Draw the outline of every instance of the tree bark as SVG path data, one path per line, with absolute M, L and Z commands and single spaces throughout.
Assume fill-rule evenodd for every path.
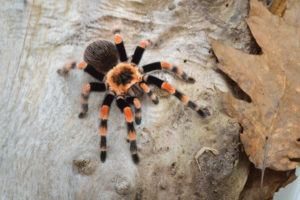
M 238 48 L 250 51 L 252 39 L 244 20 L 248 11 L 248 0 L 242 0 L 190 0 L 175 1 L 163 0 L 158 1 L 146 0 L 101 0 L 49 1 L 37 0 L 27 1 L 2 1 L 0 23 L 5 25 L 0 33 L 1 54 L 0 99 L 0 147 L 0 199 L 170 199 L 238 199 L 247 179 L 249 163 L 239 152 L 239 124 L 223 114 L 218 95 L 218 91 L 228 91 L 227 85 L 219 74 L 215 72 L 215 62 L 210 49 L 209 38 L 221 39 Z M 108 156 L 105 164 L 99 161 L 98 107 L 103 98 L 103 94 L 94 94 L 90 96 L 88 118 L 78 119 L 80 108 L 79 98 L 82 84 L 93 79 L 79 71 L 74 71 L 65 79 L 56 74 L 56 70 L 62 66 L 68 58 L 82 59 L 82 53 L 89 42 L 102 38 L 113 41 L 112 29 L 120 29 L 125 41 L 128 52 L 132 53 L 135 47 L 141 39 L 150 39 L 153 44 L 146 52 L 142 62 L 144 64 L 160 60 L 167 60 L 180 66 L 197 80 L 195 84 L 186 84 L 168 74 L 158 73 L 160 77 L 169 81 L 187 94 L 202 106 L 209 106 L 213 112 L 212 116 L 205 120 L 200 118 L 192 111 L 184 107 L 175 99 L 157 90 L 160 98 L 160 105 L 154 105 L 145 97 L 142 103 L 142 124 L 137 127 L 139 153 L 142 159 L 139 165 L 133 165 L 126 140 L 126 127 L 122 116 L 116 106 L 112 106 L 108 127 Z M 218 155 L 204 151 L 196 160 L 195 155 L 204 147 L 218 149 Z

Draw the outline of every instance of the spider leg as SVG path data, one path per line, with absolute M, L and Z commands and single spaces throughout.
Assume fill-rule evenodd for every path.
M 80 69 L 84 70 L 84 72 L 88 73 L 90 75 L 100 81 L 103 81 L 104 76 L 105 76 L 104 74 L 97 71 L 92 65 L 88 64 L 84 61 L 81 62 L 77 64 L 77 68 Z
M 78 117 L 81 118 L 85 117 L 88 110 L 88 101 L 90 93 L 91 92 L 101 92 L 106 91 L 106 85 L 103 83 L 95 82 L 91 82 L 83 85 L 82 89 L 81 98 L 81 111 Z
M 115 97 L 115 95 L 111 93 L 107 93 L 103 101 L 102 106 L 101 106 L 99 115 L 100 121 L 99 127 L 100 143 L 100 158 L 102 162 L 104 162 L 106 158 L 107 144 L 106 135 L 107 137 L 107 120 L 108 120 L 111 103 L 112 103 Z
M 130 143 L 130 150 L 134 163 L 138 163 L 139 162 L 139 158 L 137 153 L 136 134 L 136 133 L 133 122 L 133 114 L 129 104 L 124 100 L 124 97 L 120 96 L 117 99 L 117 105 L 119 108 L 124 114 L 127 125 L 128 137 L 128 139 Z
M 154 104 L 158 104 L 159 102 L 159 100 L 155 93 L 153 93 L 149 86 L 143 81 L 138 85 L 143 89 L 143 90 L 151 99 Z
M 138 123 L 138 126 L 141 122 L 141 105 L 140 101 L 137 97 L 131 96 L 126 98 L 126 102 L 127 102 L 132 105 L 134 106 L 135 110 L 135 121 L 137 125 Z
M 96 70 L 92 65 L 88 64 L 84 61 L 81 62 L 77 64 L 76 61 L 70 61 L 72 62 L 67 62 L 63 67 L 63 68 L 57 70 L 57 73 L 60 75 L 64 76 L 68 74 L 71 70 L 76 68 L 83 70 L 90 75 L 100 81 L 102 81 L 104 77 L 104 74 L 101 73 Z
M 128 60 L 128 58 L 126 52 L 126 51 L 123 40 L 120 34 L 115 34 L 114 39 L 115 44 L 119 54 L 120 60 L 122 62 L 124 62 Z
M 144 77 L 143 75 L 143 80 L 150 84 L 153 84 L 162 89 L 173 95 L 179 99 L 182 103 L 198 113 L 201 117 L 206 117 L 210 115 L 210 113 L 208 109 L 206 108 L 201 108 L 196 104 L 193 101 L 189 100 L 189 97 L 177 90 L 170 84 L 154 76 L 149 75 L 145 75 Z
M 149 46 L 149 42 L 146 40 L 142 40 L 139 45 L 140 46 L 137 46 L 133 55 L 132 58 L 131 62 L 137 65 L 138 65 L 142 57 L 146 47 Z
M 150 71 L 159 70 L 164 70 L 172 72 L 178 77 L 183 80 L 190 83 L 194 83 L 195 81 L 195 79 L 189 76 L 181 69 L 176 66 L 173 65 L 167 62 L 163 61 L 159 62 L 156 62 L 145 65 L 140 68 L 140 71 L 143 73 L 152 72 Z
M 66 62 L 62 68 L 57 70 L 57 73 L 62 76 L 64 76 L 68 74 L 71 70 L 76 68 L 76 61 L 68 61 L 70 62 Z

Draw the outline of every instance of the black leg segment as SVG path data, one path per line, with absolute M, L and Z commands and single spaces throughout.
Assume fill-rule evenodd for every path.
M 105 75 L 97 71 L 94 67 L 89 64 L 85 67 L 87 68 L 84 68 L 84 72 L 88 73 L 89 74 L 93 77 L 100 81 L 103 81 L 104 76 Z
M 129 103 L 126 102 L 123 97 L 118 97 L 117 102 L 117 104 L 119 108 L 124 114 L 127 126 L 128 138 L 128 139 L 130 143 L 130 150 L 132 157 L 133 161 L 136 163 L 139 161 L 137 152 L 136 139 L 136 132 L 133 123 L 133 114 L 131 109 Z
M 149 75 L 145 75 L 143 78 L 143 80 L 150 84 L 156 85 L 158 87 L 164 90 L 173 95 L 177 98 L 185 105 L 194 110 L 202 117 L 206 117 L 210 115 L 211 115 L 208 109 L 206 108 L 201 108 L 196 104 L 192 101 L 190 101 L 189 97 L 179 91 L 170 84 L 154 76 Z
M 86 115 L 88 111 L 88 102 L 89 96 L 91 92 L 102 92 L 106 91 L 106 85 L 103 83 L 95 82 L 91 82 L 86 84 L 82 87 L 81 100 L 81 111 L 78 117 L 80 118 L 84 118 Z
M 126 62 L 128 59 L 126 51 L 123 40 L 121 36 L 122 35 L 116 34 L 114 38 L 115 44 L 119 54 L 120 60 L 122 62 Z
M 112 103 L 115 97 L 115 95 L 111 93 L 108 93 L 105 97 L 101 106 L 99 115 L 100 115 L 99 133 L 100 137 L 100 159 L 103 163 L 104 162 L 106 158 L 107 146 L 107 142 L 106 138 L 107 134 L 107 120 L 108 120 L 111 103 Z

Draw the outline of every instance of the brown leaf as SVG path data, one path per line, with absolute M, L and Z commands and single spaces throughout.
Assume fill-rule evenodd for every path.
M 286 22 L 292 25 L 300 27 L 300 14 L 299 9 L 300 11 L 300 5 L 299 0 L 289 0 L 287 4 L 287 9 L 285 10 L 284 19 Z
M 255 169 L 254 167 L 250 169 L 250 174 L 249 174 L 247 182 L 244 188 L 242 194 L 241 192 L 239 200 L 269 200 L 273 199 L 273 197 L 274 193 L 278 191 L 281 187 L 284 187 L 296 179 L 295 170 L 287 171 L 288 172 L 275 171 L 268 169 L 265 172 L 264 181 L 264 185 L 261 187 L 260 181 L 261 177 L 261 170 Z
M 270 7 L 270 11 L 274 14 L 281 16 L 282 16 L 286 8 L 287 0 L 273 0 L 271 5 Z
M 244 129 L 241 135 L 241 140 L 247 154 L 256 167 L 263 169 L 267 167 L 277 170 L 287 170 L 294 169 L 300 161 L 300 29 L 298 23 L 291 24 L 296 19 L 292 16 L 300 15 L 296 13 L 289 13 L 290 19 L 281 18 L 270 13 L 261 3 L 256 0 L 251 0 L 251 5 L 249 17 L 247 21 L 252 33 L 263 52 L 261 55 L 250 55 L 227 46 L 217 41 L 212 41 L 213 49 L 219 61 L 218 67 L 226 74 L 234 80 L 251 98 L 251 103 L 236 99 L 230 95 L 227 99 L 227 105 L 228 114 L 238 118 Z M 299 1 L 295 4 L 300 5 Z M 294 12 L 298 12 L 294 8 Z

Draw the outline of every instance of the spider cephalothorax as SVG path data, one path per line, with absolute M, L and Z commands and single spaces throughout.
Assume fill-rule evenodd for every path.
M 88 99 L 91 92 L 106 92 L 103 102 L 101 106 L 99 115 L 100 119 L 99 131 L 100 139 L 100 159 L 104 162 L 106 158 L 107 144 L 106 140 L 107 130 L 107 122 L 109 115 L 110 107 L 115 98 L 118 107 L 124 115 L 127 124 L 128 140 L 130 143 L 130 150 L 135 164 L 139 161 L 136 142 L 136 134 L 133 121 L 137 124 L 141 124 L 141 104 L 139 99 L 132 90 L 139 89 L 148 95 L 156 105 L 158 102 L 158 98 L 151 90 L 149 85 L 154 85 L 164 90 L 178 98 L 183 104 L 197 112 L 202 118 L 211 115 L 207 108 L 201 108 L 188 98 L 189 97 L 179 91 L 169 83 L 146 73 L 156 70 L 163 70 L 170 71 L 183 80 L 190 83 L 196 82 L 193 78 L 188 76 L 183 70 L 165 61 L 154 62 L 143 66 L 138 66 L 145 49 L 150 44 L 146 41 L 141 41 L 140 45 L 136 48 L 134 53 L 131 59 L 128 58 L 126 52 L 122 38 L 119 34 L 115 34 L 115 45 L 108 41 L 103 40 L 99 40 L 90 44 L 86 49 L 84 55 L 84 61 L 77 64 L 74 62 L 67 63 L 63 68 L 58 70 L 59 74 L 64 75 L 76 67 L 83 70 L 98 80 L 98 82 L 91 82 L 84 85 L 82 89 L 81 98 L 81 111 L 78 118 L 83 118 L 86 114 L 88 110 Z M 120 61 L 118 64 L 118 58 Z M 134 112 L 132 110 L 133 106 Z
M 114 92 L 118 95 L 126 95 L 131 87 L 142 80 L 142 76 L 138 69 L 135 65 L 128 63 L 120 63 L 114 67 L 107 73 L 106 78 L 106 83 L 110 90 Z

